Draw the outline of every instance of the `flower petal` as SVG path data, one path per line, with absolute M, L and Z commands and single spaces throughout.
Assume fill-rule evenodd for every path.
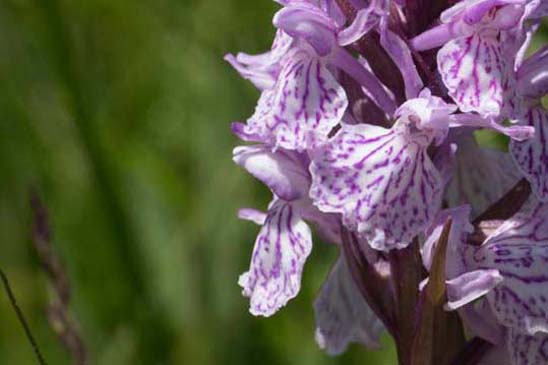
M 293 1 L 277 12 L 273 19 L 273 24 L 294 38 L 302 39 L 312 46 L 319 56 L 325 56 L 329 54 L 336 45 L 336 36 L 337 24 L 320 8 L 311 3 L 300 1 Z
M 386 28 L 381 30 L 381 34 L 380 41 L 382 46 L 390 56 L 399 69 L 404 80 L 406 96 L 409 99 L 417 97 L 423 86 L 422 80 L 419 75 L 409 48 L 405 42 L 397 35 L 388 29 Z
M 255 145 L 253 146 L 240 146 L 235 148 L 233 152 L 233 158 L 234 162 L 243 167 L 250 173 L 269 187 L 275 195 L 286 201 L 290 201 L 307 195 L 310 179 L 306 164 L 302 156 L 295 152 L 278 149 L 274 153 L 268 146 L 262 145 Z
M 319 295 L 314 304 L 316 319 L 316 340 L 321 348 L 331 355 L 337 355 L 345 352 L 349 344 L 354 342 L 363 344 L 368 347 L 378 348 L 380 335 L 384 328 L 381 322 L 373 312 L 361 295 L 353 280 L 343 256 L 337 260 L 321 290 Z
M 277 146 L 285 149 L 302 151 L 310 147 L 313 141 L 320 143 L 327 138 L 329 133 L 340 121 L 346 109 L 348 103 L 344 90 L 331 74 L 321 60 L 311 56 L 308 52 L 296 50 L 284 65 L 275 87 L 272 91 L 264 91 L 254 115 L 248 120 L 246 134 L 261 136 L 261 140 L 269 140 Z
M 373 1 L 372 5 L 358 11 L 354 20 L 349 26 L 338 33 L 338 41 L 341 46 L 346 46 L 357 41 L 379 23 L 380 19 L 379 12 L 376 8 Z
M 530 183 L 533 190 L 538 198 L 542 201 L 548 202 L 548 112 L 540 107 L 531 109 L 524 118 L 523 118 L 529 126 L 535 127 L 535 134 L 533 138 L 520 142 L 512 140 L 510 148 L 513 157 L 520 170 Z
M 427 237 L 421 249 L 422 260 L 425 268 L 430 271 L 436 246 L 439 241 L 445 224 L 450 218 L 452 222 L 448 240 L 447 250 L 446 271 L 446 278 L 452 279 L 461 274 L 465 270 L 459 257 L 462 250 L 462 246 L 466 241 L 468 234 L 473 232 L 474 227 L 469 223 L 470 209 L 470 205 L 463 205 L 441 211 L 437 214 L 431 225 L 425 233 Z
M 459 314 L 463 320 L 470 332 L 477 336 L 486 340 L 493 344 L 501 347 L 505 346 L 505 338 L 506 330 L 499 324 L 492 311 L 488 302 L 484 299 L 481 299 L 459 309 Z
M 544 17 L 548 16 L 548 3 L 544 0 L 533 0 L 529 1 L 528 6 L 532 9 L 527 9 L 526 13 L 527 13 L 528 17 L 534 19 L 540 19 Z
M 468 258 L 470 268 L 485 269 L 497 269 L 505 280 L 488 293 L 487 297 L 495 316 L 502 325 L 513 328 L 523 333 L 533 335 L 538 332 L 548 333 L 548 313 L 546 309 L 548 301 L 548 274 L 546 267 L 548 260 L 548 204 L 535 204 L 526 204 L 525 208 L 497 229 L 474 254 Z
M 500 49 L 497 39 L 489 35 L 482 35 L 482 33 L 476 33 L 471 36 L 451 40 L 440 49 L 437 56 L 438 67 L 444 83 L 448 89 L 448 93 L 452 97 L 463 112 L 477 112 L 484 116 L 495 116 L 499 114 L 503 100 L 503 90 L 502 86 L 503 68 Z
M 244 78 L 250 80 L 258 89 L 263 90 L 268 89 L 273 87 L 280 71 L 280 63 L 283 57 L 289 50 L 293 42 L 292 38 L 281 30 L 278 30 L 275 37 L 270 51 L 259 55 L 250 55 L 243 53 L 239 53 L 235 56 L 231 54 L 226 55 L 225 60 L 231 64 L 240 74 Z
M 367 125 L 343 125 L 342 129 L 330 142 L 313 156 L 311 165 L 312 181 L 310 196 L 321 211 L 342 213 L 344 225 L 356 230 L 367 239 L 372 247 L 379 250 L 385 250 L 408 245 L 415 235 L 428 226 L 440 204 L 441 198 L 442 179 L 427 155 L 426 148 L 432 138 L 421 135 L 411 138 L 402 131 Z
M 243 288 L 243 295 L 250 298 L 250 312 L 255 315 L 270 316 L 298 294 L 300 287 L 301 277 L 304 264 L 311 251 L 312 245 L 311 233 L 307 224 L 302 220 L 300 215 L 291 204 L 279 200 L 274 202 L 270 208 L 264 225 L 260 231 L 255 244 L 249 271 L 240 276 L 239 283 Z
M 253 222 L 258 225 L 264 225 L 266 218 L 266 213 L 250 208 L 243 208 L 238 211 L 238 218 L 249 221 Z
M 548 335 L 540 333 L 534 336 L 525 335 L 514 330 L 510 330 L 507 337 L 507 342 L 508 348 L 513 365 L 537 365 L 548 364 Z
M 485 295 L 503 280 L 503 279 L 498 270 L 490 269 L 492 270 L 478 270 L 467 272 L 459 276 L 447 281 L 447 292 L 448 302 L 445 307 L 448 310 L 455 310 Z

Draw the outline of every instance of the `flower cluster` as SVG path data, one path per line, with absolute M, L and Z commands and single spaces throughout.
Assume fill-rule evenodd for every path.
M 312 249 L 311 224 L 321 238 L 341 248 L 341 254 L 315 302 L 317 343 L 332 355 L 343 352 L 351 341 L 374 347 L 385 327 L 396 340 L 400 357 L 410 356 L 404 346 L 423 352 L 422 346 L 404 340 L 422 335 L 417 325 L 411 337 L 404 334 L 402 296 L 415 293 L 415 301 L 405 320 L 420 323 L 427 307 L 421 299 L 437 281 L 443 282 L 446 316 L 456 313 L 469 336 L 483 339 L 509 364 L 548 364 L 548 113 L 541 100 L 548 90 L 548 47 L 530 53 L 530 42 L 548 11 L 547 0 L 462 0 L 450 7 L 444 2 L 428 0 L 419 3 L 403 0 L 279 0 L 281 7 L 272 20 L 277 31 L 270 51 L 259 55 L 229 54 L 224 58 L 261 92 L 254 114 L 244 123 L 232 123 L 232 132 L 247 144 L 234 148 L 233 160 L 266 185 L 274 195 L 266 213 L 251 209 L 241 209 L 240 217 L 261 225 L 248 270 L 239 279 L 253 315 L 271 316 L 299 293 L 304 264 Z M 498 140 L 509 141 L 507 151 L 484 147 L 477 137 L 477 130 L 490 130 Z M 424 281 L 400 291 L 404 266 Z M 433 268 L 440 254 L 446 267 L 442 279 Z M 388 294 L 379 299 L 371 288 L 382 285 Z M 365 264 L 375 275 L 365 279 L 360 271 Z M 359 253 L 349 248 L 349 236 L 357 243 Z M 408 259 L 415 251 L 421 258 L 418 262 Z M 449 221 L 450 232 L 446 238 L 443 232 Z

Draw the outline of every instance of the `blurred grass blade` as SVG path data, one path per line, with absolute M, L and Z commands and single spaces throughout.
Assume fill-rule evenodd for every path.
M 36 341 L 24 316 L 23 313 L 18 305 L 14 294 L 9 283 L 8 279 L 6 275 L 2 269 L 0 269 L 0 277 L 3 283 L 6 292 L 9 298 L 10 303 L 16 313 L 18 319 L 24 330 L 25 334 L 33 349 L 38 361 L 39 365 L 46 365 L 46 363 Z

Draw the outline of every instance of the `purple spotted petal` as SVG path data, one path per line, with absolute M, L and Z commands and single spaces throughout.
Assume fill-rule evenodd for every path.
M 483 212 L 512 188 L 522 176 L 517 169 L 509 153 L 487 148 L 479 147 L 472 134 L 467 133 L 455 138 L 458 145 L 456 156 L 456 166 L 453 172 L 453 176 L 444 194 L 450 207 L 468 203 L 472 208 L 471 216 L 474 218 Z
M 343 125 L 342 130 L 321 150 L 314 157 L 311 165 L 312 181 L 310 196 L 319 209 L 326 212 L 341 213 L 346 226 L 357 231 L 366 238 L 372 247 L 379 250 L 387 250 L 398 247 L 405 247 L 419 232 L 427 227 L 439 206 L 441 198 L 442 178 L 429 159 L 426 149 L 432 137 L 419 132 L 408 130 L 406 123 L 398 123 L 392 130 L 370 125 Z
M 516 141 L 512 141 L 510 146 L 512 155 L 517 165 L 520 170 L 530 183 L 533 190 L 538 198 L 543 201 L 548 201 L 548 112 L 541 107 L 530 109 L 526 116 L 523 118 L 526 123 L 535 128 L 535 134 L 533 138 L 520 142 Z
M 450 8 L 445 10 L 440 16 L 441 24 L 426 31 L 412 39 L 411 43 L 416 50 L 425 50 L 439 47 L 453 39 L 481 34 L 488 34 L 495 39 L 500 31 L 513 31 L 518 28 L 523 17 L 525 0 L 464 0 L 458 2 Z M 502 37 L 506 37 L 509 34 L 503 34 Z M 518 35 L 513 33 L 512 37 Z
M 548 205 L 531 202 L 519 213 L 506 222 L 484 242 L 468 260 L 469 267 L 473 269 L 495 269 L 499 271 L 504 280 L 489 293 L 487 297 L 494 314 L 502 325 L 515 329 L 525 334 L 533 335 L 538 332 L 548 333 L 548 273 L 547 269 L 548 259 Z
M 275 195 L 284 200 L 289 201 L 294 200 L 307 195 L 310 179 L 307 167 L 302 157 L 296 152 L 279 149 L 274 152 L 267 146 L 263 145 L 256 145 L 252 146 L 240 146 L 235 148 L 233 152 L 233 160 L 239 165 L 246 169 L 250 173 L 269 187 Z
M 250 270 L 240 276 L 239 283 L 243 289 L 243 295 L 250 298 L 250 311 L 253 315 L 270 316 L 298 294 L 300 287 L 301 277 L 304 264 L 312 248 L 311 232 L 308 226 L 302 219 L 298 211 L 289 203 L 279 200 L 274 202 L 270 208 L 264 225 L 259 232 L 252 255 Z
M 501 58 L 499 45 L 497 39 L 487 34 L 483 35 L 479 33 L 468 37 L 455 39 L 450 41 L 440 49 L 437 56 L 438 68 L 449 94 L 463 112 L 477 112 L 484 116 L 498 116 L 503 102 L 503 66 Z
M 534 336 L 525 335 L 513 330 L 509 330 L 507 342 L 511 360 L 513 365 L 543 365 L 548 364 L 548 334 L 544 334 L 540 333 Z
M 316 340 L 321 348 L 331 355 L 337 355 L 345 352 L 350 343 L 360 343 L 366 346 L 375 348 L 379 347 L 379 338 L 384 326 L 370 308 L 360 293 L 354 282 L 343 257 L 339 257 L 322 288 L 320 293 L 314 304 L 316 319 Z
M 307 51 L 295 50 L 284 65 L 274 89 L 263 92 L 254 115 L 248 121 L 246 129 L 242 127 L 246 135 L 259 136 L 261 141 L 268 141 L 275 145 L 286 149 L 302 151 L 310 147 L 311 141 L 318 143 L 326 139 L 332 128 L 340 122 L 348 103 L 344 90 L 331 74 L 321 60 L 311 56 Z
M 259 142 L 274 144 L 275 140 L 275 136 L 267 127 L 266 123 L 271 117 L 273 106 L 275 91 L 269 89 L 262 92 L 257 103 L 254 114 L 248 119 L 246 124 L 238 122 L 232 123 L 231 128 L 232 132 L 238 137 L 244 141 Z

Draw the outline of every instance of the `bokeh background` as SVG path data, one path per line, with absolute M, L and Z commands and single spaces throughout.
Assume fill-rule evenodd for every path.
M 396 364 L 393 343 L 385 336 L 381 351 L 367 351 L 355 345 L 344 355 L 334 358 L 325 355 L 314 342 L 313 300 L 338 253 L 335 247 L 317 242 L 306 267 L 300 296 L 271 319 L 253 318 L 236 282 L 239 274 L 247 269 L 257 227 L 235 218 L 238 207 L 265 208 L 270 198 L 268 191 L 231 162 L 231 149 L 239 143 L 229 132 L 229 121 L 244 119 L 252 113 L 258 93 L 222 60 L 224 53 L 244 50 L 253 54 L 268 49 L 274 32 L 270 19 L 277 6 L 270 0 L 0 0 L 0 266 L 8 275 L 20 305 L 49 364 L 69 364 L 71 360 L 46 321 L 45 310 L 52 293 L 31 242 L 32 213 L 29 205 L 30 189 L 38 191 L 48 208 L 54 234 L 54 246 L 64 263 L 73 289 L 72 314 L 78 321 L 93 364 L 216 364 L 313 365 L 330 364 Z M 0 294 L 0 364 L 36 364 L 36 360 L 3 290 Z
M 382 350 L 370 353 L 356 346 L 340 358 L 327 357 L 314 342 L 313 300 L 338 253 L 335 247 L 318 242 L 305 269 L 302 294 L 271 319 L 253 318 L 237 284 L 238 275 L 247 269 L 257 227 L 236 217 L 237 209 L 243 206 L 265 208 L 270 198 L 268 190 L 231 162 L 231 150 L 238 142 L 229 131 L 230 121 L 246 118 L 252 113 L 258 92 L 222 60 L 224 53 L 237 51 L 262 52 L 269 47 L 274 31 L 270 20 L 277 6 L 272 0 L 78 0 L 0 0 L 0 266 L 8 275 L 20 305 L 49 364 L 70 364 L 70 359 L 46 321 L 45 308 L 52 294 L 31 242 L 32 213 L 29 204 L 29 189 L 37 190 L 49 208 L 55 247 L 63 261 L 73 287 L 72 314 L 78 320 L 94 364 L 278 364 L 394 364 L 394 349 L 385 337 Z M 3 290 L 0 294 L 0 364 L 37 364 L 35 358 Z

